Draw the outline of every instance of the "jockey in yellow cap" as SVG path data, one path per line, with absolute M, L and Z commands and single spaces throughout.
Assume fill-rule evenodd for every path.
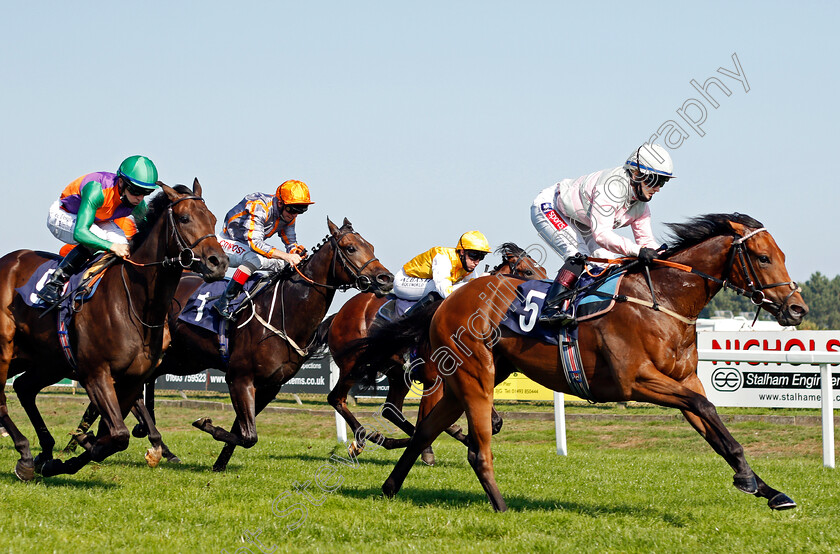
M 484 235 L 478 231 L 469 231 L 460 237 L 454 248 L 442 247 L 434 247 L 418 255 L 405 264 L 397 273 L 394 280 L 394 292 L 397 297 L 409 300 L 419 300 L 432 292 L 445 299 L 456 288 L 481 275 L 478 266 L 482 259 L 491 251 L 489 243 Z
M 295 222 L 297 216 L 307 211 L 312 203 L 308 186 L 301 181 L 289 180 L 280 185 L 275 194 L 255 193 L 246 196 L 226 214 L 224 228 L 217 238 L 230 259 L 230 267 L 238 267 L 223 294 L 213 306 L 225 320 L 233 318 L 230 303 L 242 290 L 245 283 L 254 271 L 261 270 L 279 271 L 288 264 L 295 266 L 301 261 L 304 248 L 296 242 Z M 264 241 L 278 233 L 285 249 L 277 249 Z

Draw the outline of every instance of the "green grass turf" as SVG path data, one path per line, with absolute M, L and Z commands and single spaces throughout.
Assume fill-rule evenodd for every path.
M 261 552 L 259 545 L 245 540 L 257 533 L 265 552 L 406 552 L 410 551 L 519 552 L 824 552 L 840 550 L 840 500 L 837 471 L 822 467 L 821 432 L 818 426 L 734 423 L 729 428 L 746 449 L 748 459 L 759 476 L 800 503 L 794 511 L 772 512 L 764 501 L 739 492 L 731 485 L 732 471 L 684 421 L 569 421 L 568 428 L 569 457 L 555 456 L 552 421 L 508 420 L 493 444 L 497 480 L 510 510 L 503 514 L 494 513 L 466 459 L 466 448 L 445 436 L 435 443 L 438 463 L 434 468 L 416 464 L 396 499 L 383 499 L 380 489 L 400 452 L 366 449 L 355 468 L 330 461 L 331 455 L 347 456 L 336 443 L 333 417 L 268 412 L 257 421 L 261 440 L 252 450 L 237 449 L 226 474 L 209 471 L 221 445 L 189 424 L 194 418 L 210 415 L 216 424 L 231 425 L 233 413 L 161 406 L 158 415 L 163 437 L 184 463 L 149 469 L 142 458 L 147 442 L 133 438 L 128 449 L 99 464 L 90 464 L 76 474 L 20 483 L 11 472 L 18 457 L 9 438 L 0 441 L 0 551 L 17 552 L 248 552 Z M 60 446 L 81 415 L 85 402 L 46 394 L 39 404 Z M 35 436 L 12 393 L 9 397 L 11 415 L 31 440 Z M 303 513 L 292 508 L 297 503 L 306 504 L 306 518 L 297 529 L 287 529 Z M 293 489 L 308 481 L 315 505 Z M 335 490 L 327 495 L 315 487 L 320 470 L 322 484 Z M 274 505 L 281 518 L 272 512 L 272 501 L 292 492 Z

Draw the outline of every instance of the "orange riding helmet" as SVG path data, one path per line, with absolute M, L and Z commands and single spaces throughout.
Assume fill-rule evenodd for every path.
M 285 205 L 306 204 L 313 204 L 310 198 L 309 188 L 304 182 L 296 180 L 287 180 L 278 187 L 275 196 L 282 201 Z

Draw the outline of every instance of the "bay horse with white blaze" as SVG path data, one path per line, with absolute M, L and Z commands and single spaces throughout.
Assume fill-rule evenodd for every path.
M 207 280 L 222 279 L 229 260 L 214 235 L 216 219 L 203 202 L 200 183 L 195 179 L 192 190 L 182 185 L 172 188 L 160 183 L 162 191 L 151 199 L 145 219 L 138 223 L 138 232 L 130 241 L 129 261 L 118 260 L 104 271 L 95 294 L 77 309 L 69 329 L 77 366 L 75 370 L 65 357 L 59 340 L 55 310 L 47 317 L 41 317 L 45 310 L 28 306 L 15 289 L 25 284 L 36 269 L 54 256 L 28 250 L 15 251 L 0 259 L 0 422 L 9 432 L 21 457 L 14 471 L 21 480 L 32 480 L 37 464 L 44 476 L 76 472 L 91 460 L 99 461 L 128 447 L 129 432 L 123 420 L 146 379 L 157 364 L 163 352 L 165 335 L 164 322 L 183 269 L 187 267 L 198 272 Z M 96 442 L 84 441 L 85 453 L 65 462 L 51 458 L 54 441 L 37 409 L 35 398 L 39 390 L 65 377 L 77 379 L 86 390 L 92 403 L 103 416 Z M 23 373 L 15 382 L 15 390 L 39 437 L 43 452 L 33 461 L 28 441 L 9 417 L 4 390 L 8 375 Z
M 767 485 L 749 466 L 742 447 L 726 429 L 697 376 L 696 318 L 715 294 L 725 286 L 751 298 L 784 325 L 798 325 L 809 311 L 796 284 L 791 281 L 784 263 L 785 257 L 772 237 L 759 222 L 743 214 L 715 214 L 698 217 L 685 224 L 669 224 L 675 243 L 664 253 L 664 262 L 651 266 L 652 291 L 642 271 L 628 271 L 617 292 L 630 299 L 651 301 L 652 293 L 661 306 L 674 315 L 632 302 L 620 302 L 606 315 L 579 324 L 579 345 L 585 374 L 594 402 L 639 401 L 678 409 L 711 446 L 734 469 L 734 485 L 741 491 L 767 499 L 771 509 L 795 508 L 793 499 Z M 507 510 L 495 480 L 491 447 L 490 416 L 494 387 L 515 369 L 554 391 L 572 392 L 560 367 L 558 348 L 498 326 L 503 316 L 491 307 L 510 306 L 517 293 L 503 287 L 492 287 L 492 278 L 482 278 L 458 290 L 437 310 L 426 330 L 432 351 L 444 348 L 459 355 L 447 372 L 444 397 L 419 425 L 409 445 L 382 487 L 385 496 L 395 496 L 421 451 L 465 411 L 469 426 L 468 459 L 495 510 Z M 388 356 L 388 343 L 370 344 L 371 360 Z M 456 333 L 477 310 L 481 315 L 471 319 L 473 328 L 469 333 Z

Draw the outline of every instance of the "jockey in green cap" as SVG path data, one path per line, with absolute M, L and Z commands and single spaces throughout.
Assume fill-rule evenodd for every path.
M 53 304 L 61 298 L 64 286 L 72 275 L 80 270 L 85 263 L 98 251 L 110 251 L 124 258 L 129 255 L 128 239 L 136 232 L 135 221 L 145 214 L 146 206 L 145 197 L 157 189 L 158 172 L 152 161 L 144 156 L 135 155 L 123 160 L 116 173 L 99 172 L 83 175 L 69 184 L 50 208 L 47 225 L 54 236 L 66 243 L 77 245 L 64 258 L 37 294 L 46 304 Z

